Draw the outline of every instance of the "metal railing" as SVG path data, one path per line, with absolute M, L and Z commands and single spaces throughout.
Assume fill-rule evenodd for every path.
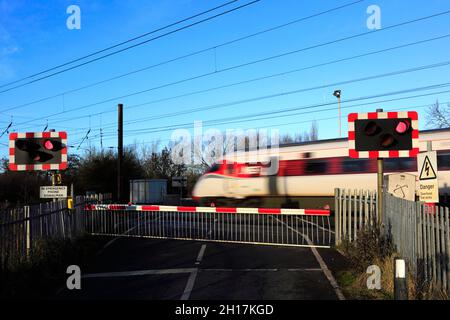
M 91 203 L 96 203 L 106 201 L 110 199 L 112 195 L 94 195 L 92 196 L 78 196 L 75 200 L 75 205 L 73 209 L 68 209 L 67 204 L 67 200 L 61 201 L 43 203 L 31 206 L 26 206 L 0 211 L 0 264 L 5 267 L 9 266 L 13 266 L 22 261 L 30 256 L 40 240 L 63 239 L 71 239 L 85 232 L 84 205 Z
M 390 238 L 398 253 L 406 260 L 418 283 L 430 283 L 446 292 L 450 292 L 450 256 L 449 207 L 431 206 L 424 203 L 405 200 L 384 192 L 384 207 L 382 221 L 383 233 Z M 372 228 L 378 222 L 376 192 L 335 189 L 335 218 L 336 246 L 345 240 L 351 242 L 357 240 L 358 232 L 366 228 Z
M 340 244 L 344 238 L 349 241 L 353 241 L 357 239 L 358 233 L 361 230 L 372 225 L 377 220 L 377 195 L 376 191 L 358 190 L 335 189 L 335 239 L 336 245 Z
M 333 242 L 328 210 L 276 209 L 246 208 L 194 207 L 115 205 L 93 205 L 87 207 L 86 224 L 87 229 L 91 234 L 102 235 L 192 240 L 280 245 L 293 246 L 309 246 L 328 247 Z
M 397 198 L 387 193 L 384 197 L 385 201 L 385 213 L 383 221 L 385 231 L 390 235 L 397 250 L 408 262 L 410 267 L 415 274 L 419 284 L 426 283 L 430 283 L 446 292 L 450 292 L 450 256 L 449 207 L 431 206 L 423 203 L 410 201 Z

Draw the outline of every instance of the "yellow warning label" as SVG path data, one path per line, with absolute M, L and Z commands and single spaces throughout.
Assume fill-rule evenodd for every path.
M 419 178 L 419 180 L 426 180 L 433 179 L 437 179 L 437 176 L 435 171 L 432 165 L 430 160 L 429 160 L 428 156 L 425 156 Z

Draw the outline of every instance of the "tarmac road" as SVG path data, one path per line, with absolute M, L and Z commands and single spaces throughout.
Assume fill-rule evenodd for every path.
M 140 299 L 177 300 L 269 300 L 338 299 L 340 295 L 339 289 L 333 288 L 333 280 L 332 272 L 340 269 L 345 263 L 342 257 L 333 249 L 312 249 L 305 247 L 289 247 L 245 244 L 155 239 L 126 237 L 116 238 L 110 237 L 105 247 L 89 265 L 82 267 L 81 290 L 61 289 L 56 298 L 69 299 Z

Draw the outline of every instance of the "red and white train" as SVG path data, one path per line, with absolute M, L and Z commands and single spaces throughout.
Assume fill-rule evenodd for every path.
M 327 205 L 333 208 L 333 198 L 335 188 L 375 190 L 377 181 L 376 175 L 377 167 L 376 159 L 353 159 L 348 157 L 348 140 L 344 138 L 292 144 L 280 146 L 276 151 L 267 150 L 258 152 L 252 151 L 238 154 L 231 158 L 226 157 L 219 163 L 214 165 L 198 180 L 192 192 L 193 198 L 203 205 L 214 205 L 271 206 L 315 207 Z M 435 130 L 420 131 L 420 152 L 427 150 L 427 142 L 431 141 L 433 150 L 437 150 L 440 194 L 445 197 L 450 191 L 450 129 L 439 129 Z M 417 174 L 417 158 L 391 158 L 384 161 L 384 173 L 406 172 Z M 261 162 L 278 161 L 278 172 L 273 175 L 267 174 L 267 167 Z M 246 162 L 248 158 L 253 159 L 251 163 Z

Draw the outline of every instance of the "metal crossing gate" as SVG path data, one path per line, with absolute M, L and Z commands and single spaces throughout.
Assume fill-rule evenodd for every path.
M 330 224 L 330 210 L 303 209 L 253 208 L 199 207 L 140 205 L 92 204 L 86 206 L 86 230 L 94 235 L 103 235 L 156 238 L 209 241 L 294 246 L 301 246 L 330 247 L 333 240 Z

